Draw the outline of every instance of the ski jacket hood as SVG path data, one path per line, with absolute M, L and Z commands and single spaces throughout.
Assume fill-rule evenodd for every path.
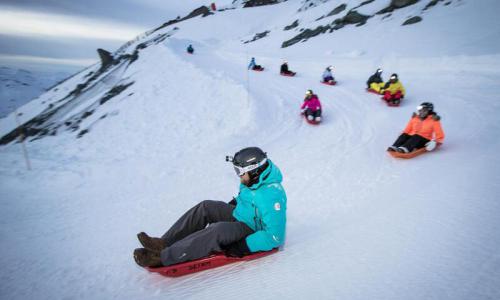
M 286 222 L 286 206 L 287 200 L 285 192 L 281 184 L 282 179 L 282 175 L 278 167 L 268 160 L 269 166 L 261 174 L 258 182 L 249 187 L 240 184 L 239 196 L 235 197 L 237 203 L 232 215 L 239 221 L 244 223 L 254 230 L 254 233 L 246 237 L 246 242 L 251 252 L 263 251 L 267 251 L 280 246 L 284 243 Z

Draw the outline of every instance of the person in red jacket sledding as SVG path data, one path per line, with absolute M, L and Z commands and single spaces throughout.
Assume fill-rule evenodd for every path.
M 396 151 L 402 153 L 408 153 L 421 148 L 426 147 L 429 151 L 433 150 L 437 143 L 438 146 L 442 144 L 445 136 L 440 123 L 440 117 L 434 110 L 433 104 L 429 102 L 425 102 L 417 107 L 417 111 L 413 113 L 411 118 L 403 132 L 397 139 L 392 146 L 387 149 L 389 151 Z
M 321 120 L 321 104 L 317 95 L 313 94 L 312 90 L 308 90 L 307 89 L 305 98 L 303 103 L 301 107 L 302 113 L 306 115 L 307 120 L 311 121 L 320 122 Z

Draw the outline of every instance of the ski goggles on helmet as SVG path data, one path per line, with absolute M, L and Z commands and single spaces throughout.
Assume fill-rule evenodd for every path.
M 390 80 L 395 80 L 398 78 L 394 75 L 393 74 L 390 78 Z
M 246 173 L 256 169 L 260 167 L 266 163 L 267 162 L 267 158 L 264 158 L 263 160 L 255 164 L 250 165 L 243 167 L 238 166 L 233 164 L 234 169 L 237 175 L 241 177 L 242 176 Z M 229 161 L 228 159 L 225 160 Z
M 428 112 L 430 111 L 428 107 L 420 105 L 418 107 L 417 105 L 416 112 L 417 114 L 421 114 L 423 112 Z

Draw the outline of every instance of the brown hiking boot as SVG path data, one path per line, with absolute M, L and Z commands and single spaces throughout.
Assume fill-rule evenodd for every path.
M 138 248 L 134 250 L 134 258 L 137 264 L 142 267 L 161 267 L 162 265 L 161 261 L 160 254 L 157 252 L 142 248 Z
M 156 238 L 148 236 L 145 232 L 140 232 L 137 236 L 139 241 L 144 247 L 144 248 L 157 252 L 161 252 L 167 245 L 166 246 L 166 241 L 160 238 Z

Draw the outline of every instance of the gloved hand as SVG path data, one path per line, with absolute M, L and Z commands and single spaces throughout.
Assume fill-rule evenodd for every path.
M 225 248 L 225 252 L 226 256 L 233 257 L 240 257 L 240 258 L 250 253 L 251 253 L 247 245 L 246 240 L 244 237 L 243 239 L 228 245 Z

